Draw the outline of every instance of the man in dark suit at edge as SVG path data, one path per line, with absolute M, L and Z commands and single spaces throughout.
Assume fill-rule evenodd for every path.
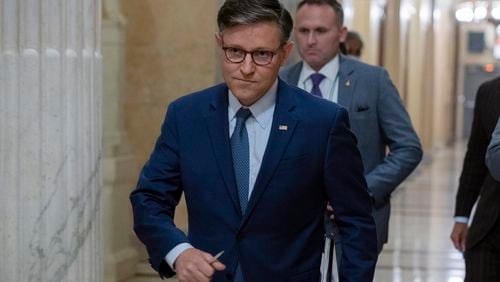
M 456 198 L 455 215 L 455 222 L 451 235 L 451 239 L 456 249 L 464 253 L 466 272 L 465 282 L 500 281 L 500 182 L 493 178 L 485 163 L 485 157 L 490 140 L 500 115 L 500 77 L 484 83 L 479 88 L 476 98 L 471 133 L 469 138 Z M 469 226 L 472 208 L 477 201 L 477 206 L 471 225 Z
M 178 99 L 169 105 L 161 133 L 150 159 L 144 166 L 136 189 L 130 196 L 134 214 L 134 231 L 147 248 L 152 266 L 162 276 L 170 276 L 176 272 L 179 281 L 319 281 L 324 229 L 323 218 L 327 201 L 333 206 L 340 232 L 344 239 L 344 251 L 340 266 L 340 281 L 372 281 L 377 254 L 375 225 L 371 213 L 371 201 L 366 187 L 361 159 L 354 134 L 350 132 L 347 111 L 334 103 L 314 97 L 304 91 L 289 85 L 278 78 L 278 72 L 294 46 L 288 39 L 293 25 L 291 17 L 277 0 L 227 0 L 218 12 L 219 31 L 216 35 L 224 83 Z M 186 197 L 189 234 L 186 235 L 173 224 L 174 210 L 183 192 Z M 215 255 L 225 251 L 217 260 Z

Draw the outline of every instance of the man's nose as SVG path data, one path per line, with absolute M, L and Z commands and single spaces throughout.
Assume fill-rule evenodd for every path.
M 240 69 L 242 73 L 247 75 L 253 73 L 255 70 L 255 65 L 252 59 L 251 54 L 252 53 L 248 53 L 246 54 L 244 59 L 241 63 Z
M 316 40 L 316 36 L 314 32 L 310 32 L 308 35 L 307 42 L 310 45 L 312 45 L 316 43 L 317 42 Z

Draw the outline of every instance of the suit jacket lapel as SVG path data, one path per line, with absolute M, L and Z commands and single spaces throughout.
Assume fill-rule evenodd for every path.
M 353 92 L 355 84 L 354 68 L 351 63 L 349 58 L 348 60 L 344 55 L 340 55 L 339 64 L 339 80 L 338 103 L 348 109 L 349 109 L 353 96 Z M 286 74 L 285 80 L 292 85 L 298 86 L 298 82 L 302 68 L 303 63 L 302 61 L 290 67 L 290 68 Z
M 279 80 L 277 98 L 275 110 L 273 118 L 272 126 L 268 142 L 262 161 L 260 170 L 257 177 L 256 182 L 247 207 L 242 224 L 242 227 L 248 219 L 269 183 L 290 140 L 298 122 L 297 118 L 289 112 L 295 107 L 295 99 L 289 92 L 289 87 L 283 81 Z
M 353 96 L 353 92 L 355 85 L 354 69 L 352 65 L 349 60 L 344 57 L 345 56 L 340 55 L 339 70 L 339 80 L 338 99 L 338 103 L 349 110 L 352 100 Z
M 298 82 L 300 75 L 302 69 L 303 63 L 301 60 L 300 62 L 296 64 L 291 67 L 290 68 L 286 75 L 287 77 L 283 78 L 290 84 L 296 86 L 298 86 Z
M 222 85 L 221 87 L 215 90 L 216 92 L 212 101 L 208 115 L 205 118 L 213 149 L 216 158 L 217 164 L 223 177 L 228 194 L 229 194 L 236 212 L 241 215 L 241 211 L 237 192 L 232 161 L 232 157 L 229 134 L 228 110 L 228 90 L 226 85 Z

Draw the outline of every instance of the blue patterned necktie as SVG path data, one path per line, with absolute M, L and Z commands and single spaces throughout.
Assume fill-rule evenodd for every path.
M 233 133 L 231 137 L 231 144 L 233 164 L 237 187 L 241 211 L 244 215 L 248 201 L 249 189 L 249 146 L 248 135 L 245 124 L 246 121 L 251 115 L 250 109 L 241 107 L 236 114 L 236 125 Z
M 323 74 L 319 73 L 314 73 L 310 75 L 310 78 L 313 84 L 313 86 L 311 90 L 311 94 L 315 96 L 322 97 L 323 97 L 320 89 L 319 86 L 323 79 L 326 78 Z
M 243 216 L 246 209 L 248 201 L 249 189 L 249 144 L 248 135 L 245 124 L 246 120 L 251 116 L 251 110 L 241 107 L 236 114 L 236 125 L 233 133 L 231 137 L 231 144 L 233 164 L 237 187 L 241 211 Z M 244 282 L 243 274 L 241 269 L 241 265 L 238 263 L 235 273 L 234 282 Z

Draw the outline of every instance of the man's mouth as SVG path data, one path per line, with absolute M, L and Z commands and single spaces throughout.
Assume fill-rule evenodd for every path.
M 246 79 L 240 78 L 235 78 L 235 80 L 236 80 L 247 83 L 255 83 L 256 81 Z

